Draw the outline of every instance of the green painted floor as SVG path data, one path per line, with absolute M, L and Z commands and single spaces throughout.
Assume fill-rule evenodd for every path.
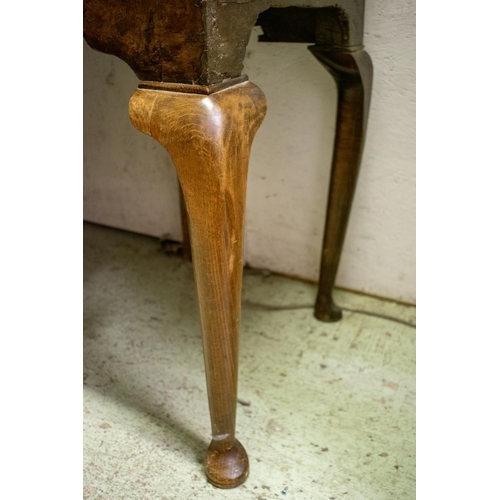
M 85 223 L 84 228 L 84 498 L 97 500 L 236 499 L 269 500 L 352 499 L 360 500 L 415 499 L 415 327 L 357 312 L 345 312 L 342 322 L 329 324 L 315 320 L 312 311 L 316 288 L 311 284 L 254 271 L 244 273 L 240 346 L 240 369 L 237 435 L 250 456 L 250 475 L 245 485 L 233 490 L 218 490 L 206 482 L 203 469 L 203 456 L 211 438 L 197 307 L 192 268 L 177 257 L 164 254 L 155 239 Z M 415 323 L 415 308 L 358 294 L 336 291 L 335 296 L 339 306 L 391 316 L 410 323 Z

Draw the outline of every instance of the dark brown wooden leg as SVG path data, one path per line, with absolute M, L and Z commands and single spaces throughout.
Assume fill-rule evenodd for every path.
M 317 319 L 328 322 L 339 321 L 342 316 L 342 311 L 333 301 L 332 294 L 345 236 L 363 150 L 372 87 L 373 67 L 369 55 L 363 50 L 352 52 L 345 52 L 326 47 L 312 46 L 310 50 L 313 54 L 325 67 L 337 82 L 338 90 L 338 106 L 335 141 L 328 202 L 320 270 L 319 288 L 315 308 L 315 315 Z
M 159 141 L 171 155 L 183 190 L 188 214 L 195 275 L 199 302 L 212 433 L 212 440 L 207 453 L 206 470 L 210 482 L 219 488 L 232 488 L 244 482 L 249 472 L 248 458 L 243 446 L 235 439 L 235 429 L 237 394 L 238 347 L 243 255 L 243 232 L 248 162 L 253 138 L 264 117 L 266 109 L 265 95 L 252 83 L 243 83 L 206 95 L 158 90 L 137 89 L 130 100 L 129 113 L 135 127 Z

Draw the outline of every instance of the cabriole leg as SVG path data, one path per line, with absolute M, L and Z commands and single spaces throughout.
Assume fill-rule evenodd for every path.
M 243 233 L 247 172 L 252 141 L 266 113 L 266 98 L 257 86 L 247 82 L 212 93 L 202 94 L 169 91 L 167 84 L 161 84 L 161 90 L 154 90 L 154 84 L 136 90 L 130 101 L 129 111 L 132 122 L 136 128 L 160 142 L 170 154 L 177 171 L 184 195 L 188 215 L 194 268 L 199 302 L 208 395 L 212 427 L 212 441 L 207 452 L 206 471 L 210 482 L 219 488 L 233 488 L 244 482 L 249 472 L 248 457 L 243 447 L 235 437 L 238 361 L 238 340 L 241 300 Z
M 319 285 L 315 309 L 315 315 L 317 319 L 328 322 L 339 321 L 342 316 L 342 310 L 333 302 L 332 293 L 339 264 L 360 165 L 366 131 L 373 76 L 373 67 L 369 55 L 363 50 L 352 52 L 346 52 L 327 47 L 311 46 L 310 50 L 335 79 L 338 87 L 338 106 L 333 158 L 321 261 Z

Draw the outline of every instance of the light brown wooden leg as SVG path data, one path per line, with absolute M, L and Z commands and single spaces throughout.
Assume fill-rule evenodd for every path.
M 328 322 L 339 321 L 342 316 L 342 310 L 333 302 L 332 291 L 339 264 L 362 155 L 370 102 L 373 74 L 372 62 L 368 54 L 363 50 L 352 52 L 346 52 L 327 47 L 313 46 L 308 48 L 331 74 L 337 83 L 338 89 L 338 104 L 336 132 L 326 219 L 321 262 L 319 286 L 315 309 L 315 318 Z
M 159 141 L 171 155 L 184 193 L 189 220 L 193 259 L 200 311 L 209 404 L 212 426 L 212 441 L 207 452 L 206 469 L 210 482 L 219 488 L 232 488 L 244 482 L 249 472 L 248 458 L 243 446 L 235 439 L 235 427 L 237 396 L 238 338 L 241 300 L 243 232 L 248 162 L 253 138 L 263 119 L 266 111 L 265 95 L 252 83 L 242 83 L 208 95 L 160 90 L 137 89 L 130 100 L 129 113 L 135 127 Z

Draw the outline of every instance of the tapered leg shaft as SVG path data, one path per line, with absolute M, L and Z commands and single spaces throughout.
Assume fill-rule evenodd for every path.
M 372 88 L 373 69 L 370 57 L 365 51 L 343 52 L 326 47 L 314 46 L 309 48 L 315 57 L 321 62 L 334 78 L 338 87 L 338 105 L 335 140 L 322 253 L 318 293 L 315 308 L 315 315 L 319 320 L 331 322 L 340 320 L 343 312 L 334 304 L 332 293 L 339 264 L 362 155 Z
M 238 338 L 241 300 L 243 232 L 248 162 L 253 138 L 264 117 L 266 109 L 265 97 L 258 87 L 250 83 L 242 83 L 208 95 L 166 91 L 138 89 L 131 98 L 129 109 L 132 122 L 139 130 L 152 136 L 162 144 L 172 157 L 183 191 L 188 214 L 193 260 L 199 303 L 209 403 L 212 427 L 212 441 L 207 453 L 206 469 L 209 480 L 216 486 L 226 488 L 238 486 L 247 478 L 249 468 L 247 455 L 243 447 L 235 438 L 235 427 L 237 396 Z

